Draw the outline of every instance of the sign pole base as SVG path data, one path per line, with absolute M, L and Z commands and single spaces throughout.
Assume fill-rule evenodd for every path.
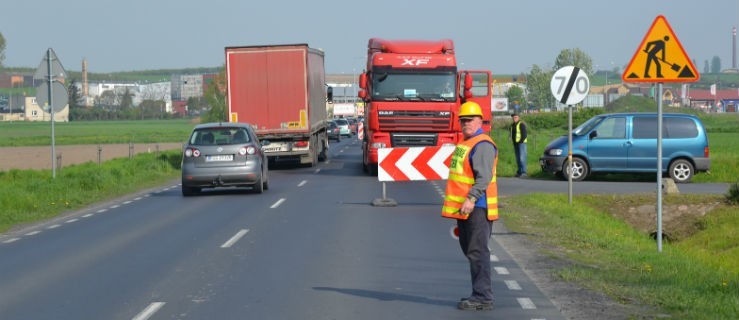
M 377 198 L 372 201 L 372 205 L 378 207 L 393 207 L 397 206 L 397 202 L 394 199 L 386 197 L 386 185 L 384 181 L 382 184 L 382 198 Z

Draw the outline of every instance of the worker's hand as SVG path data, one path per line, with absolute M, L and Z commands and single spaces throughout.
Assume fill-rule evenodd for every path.
M 465 199 L 465 200 L 460 210 L 462 214 L 470 214 L 474 208 L 474 203 L 468 199 Z

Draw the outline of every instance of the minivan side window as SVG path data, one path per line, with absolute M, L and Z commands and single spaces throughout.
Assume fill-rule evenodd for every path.
M 634 117 L 633 120 L 633 135 L 632 133 L 634 139 L 657 139 L 657 117 Z
M 597 138 L 601 139 L 605 139 L 612 138 L 610 139 L 619 138 L 621 139 L 626 138 L 626 119 L 623 117 L 614 117 L 606 119 L 598 126 L 597 131 Z
M 698 129 L 694 121 L 688 118 L 674 117 L 667 117 L 663 119 L 663 138 L 668 139 L 693 138 L 698 137 Z M 633 139 L 657 139 L 657 117 L 634 117 Z
M 665 122 L 667 134 L 667 138 L 694 138 L 698 136 L 698 131 L 697 127 L 695 123 L 692 119 L 686 118 L 675 118 L 671 117 L 669 118 L 664 118 Z

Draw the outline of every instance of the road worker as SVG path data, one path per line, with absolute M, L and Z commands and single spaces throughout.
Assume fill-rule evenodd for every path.
M 482 110 L 476 102 L 466 102 L 460 106 L 459 118 L 465 140 L 458 143 L 452 156 L 442 212 L 443 217 L 456 219 L 461 249 L 469 261 L 472 286 L 472 293 L 459 301 L 457 307 L 462 310 L 491 310 L 493 306 L 493 297 L 491 277 L 490 251 L 488 245 L 492 232 L 493 221 L 498 219 L 498 206 L 496 172 L 498 158 L 496 145 L 489 135 L 482 130 Z

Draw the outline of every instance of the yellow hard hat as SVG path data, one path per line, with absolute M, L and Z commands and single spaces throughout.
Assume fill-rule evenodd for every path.
M 470 101 L 463 103 L 460 108 L 459 117 L 469 117 L 478 116 L 482 117 L 483 116 L 481 108 L 477 103 Z

